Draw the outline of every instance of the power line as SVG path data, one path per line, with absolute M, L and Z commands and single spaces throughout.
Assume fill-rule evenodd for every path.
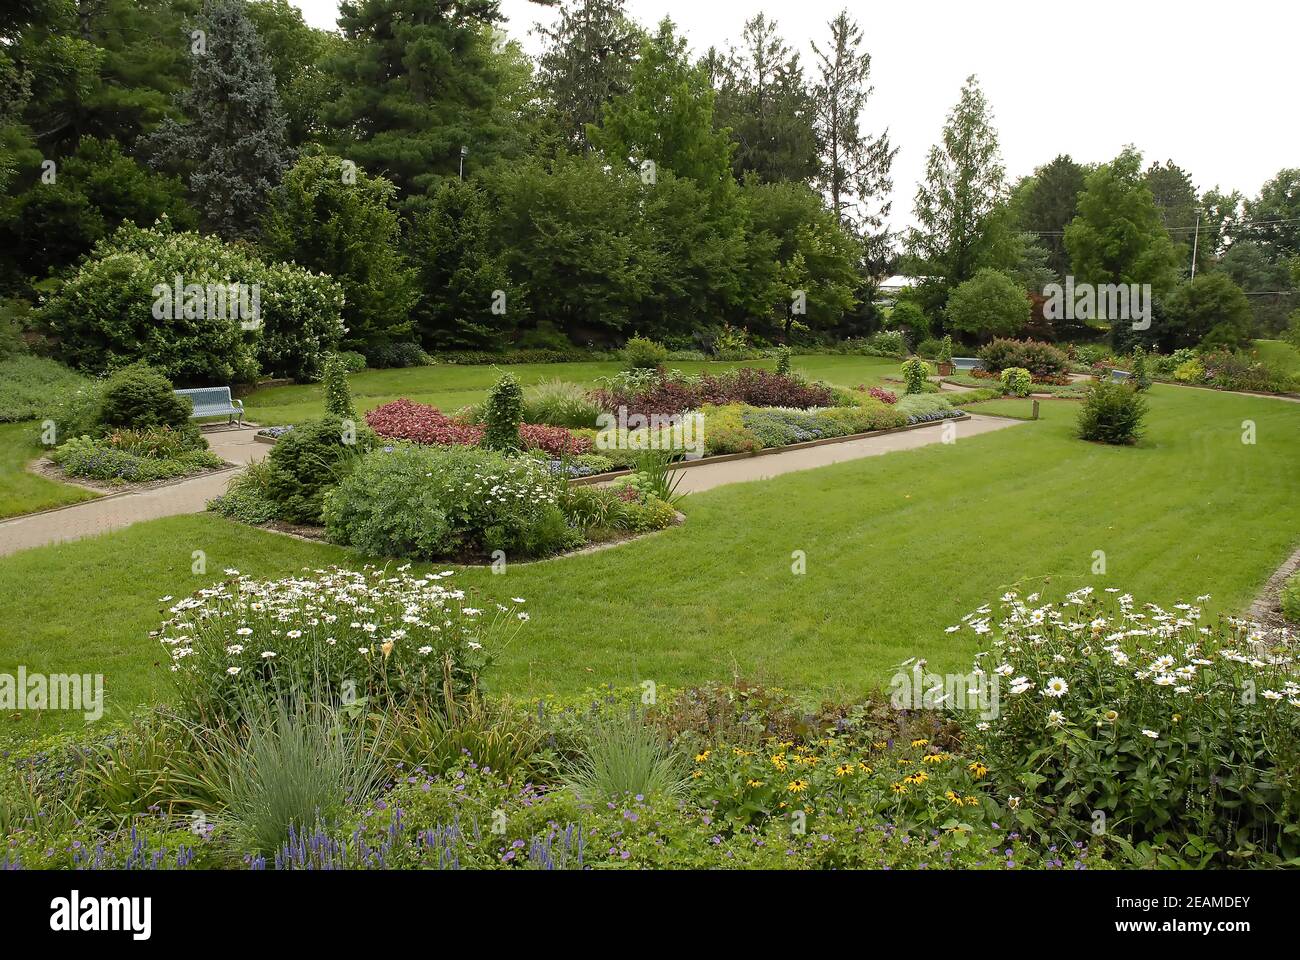
M 1233 228 L 1240 227 L 1295 223 L 1300 223 L 1300 218 L 1279 218 L 1270 220 L 1242 221 L 1231 221 Z M 1065 231 L 1043 231 L 1025 230 L 1021 232 L 1039 236 L 1058 236 L 1063 235 Z M 1179 232 L 1183 233 L 1196 231 L 1197 227 L 1166 227 L 1166 231 L 1170 233 Z

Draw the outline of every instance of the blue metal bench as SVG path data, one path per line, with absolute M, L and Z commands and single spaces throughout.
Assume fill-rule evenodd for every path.
M 964 372 L 979 369 L 983 369 L 983 363 L 979 358 L 967 357 L 953 357 L 952 362 L 955 370 L 959 372 Z
M 175 390 L 176 395 L 189 399 L 193 405 L 192 419 L 228 415 L 228 423 L 237 416 L 241 428 L 244 411 L 242 400 L 232 399 L 230 387 L 206 387 Z

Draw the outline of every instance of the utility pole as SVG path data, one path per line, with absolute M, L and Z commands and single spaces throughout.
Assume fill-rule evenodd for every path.
M 1197 259 L 1199 235 L 1199 224 L 1201 216 L 1198 209 L 1194 239 L 1191 267 L 1191 280 L 1195 278 L 1196 263 Z

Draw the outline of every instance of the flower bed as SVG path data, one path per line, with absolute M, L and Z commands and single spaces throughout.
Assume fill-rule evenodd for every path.
M 1300 807 L 1300 786 L 1294 774 L 1300 759 L 1300 681 L 1290 636 L 1230 617 L 1213 626 L 1202 623 L 1202 598 L 1165 609 L 1110 588 L 1099 593 L 1085 586 L 1056 605 L 1012 592 L 1003 596 L 999 614 L 984 606 L 955 627 L 990 636 L 989 652 L 976 658 L 976 673 L 1004 684 L 995 717 L 954 709 L 952 718 L 984 745 L 991 778 L 1007 796 L 1022 798 L 1013 816 L 1025 829 L 1087 838 L 1098 825 L 1123 838 L 1122 847 L 1139 862 L 1162 855 L 1188 858 L 1191 864 L 1277 864 L 1300 855 L 1300 840 L 1282 827 Z
M 804 409 L 831 406 L 835 403 L 833 389 L 821 384 L 810 384 L 796 377 L 753 368 L 742 368 L 716 376 L 705 374 L 693 378 L 653 371 L 648 377 L 627 377 L 615 380 L 593 394 L 603 410 L 613 412 L 625 407 L 629 415 L 636 414 L 647 416 L 680 414 L 707 405 L 745 404 L 758 407 L 769 406 Z
M 433 445 L 454 445 L 477 446 L 483 441 L 484 427 L 480 424 L 470 423 L 445 414 L 434 407 L 403 398 L 367 411 L 365 421 L 381 437 Z M 544 425 L 520 424 L 519 433 L 524 449 L 541 451 L 556 457 L 581 455 L 591 451 L 590 439 L 563 428 Z
M 87 436 L 74 437 L 51 452 L 50 459 L 68 476 L 112 485 L 141 484 L 181 478 L 225 467 L 226 463 L 209 450 L 197 431 L 183 433 L 162 428 L 145 430 L 117 430 L 97 439 Z
M 479 673 L 491 662 L 492 649 L 507 639 L 523 618 L 521 599 L 509 606 L 493 603 L 488 613 L 466 601 L 464 593 L 443 584 L 449 573 L 415 575 L 405 568 L 394 571 L 369 566 L 358 572 L 336 568 L 273 581 L 257 581 L 232 570 L 228 579 L 172 606 L 156 637 L 167 650 L 180 705 L 195 715 L 209 718 L 239 715 L 249 699 L 267 699 L 298 686 L 349 699 L 369 698 L 378 703 L 422 702 L 445 713 L 477 695 Z

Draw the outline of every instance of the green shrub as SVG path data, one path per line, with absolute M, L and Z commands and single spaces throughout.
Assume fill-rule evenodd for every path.
M 294 835 L 308 836 L 317 825 L 332 823 L 352 805 L 364 804 L 383 782 L 385 771 L 361 719 L 349 716 L 347 710 L 336 708 L 322 692 L 295 687 L 274 698 L 246 695 L 239 725 L 224 724 L 199 735 L 200 749 L 209 756 L 225 828 L 240 850 L 273 857 Z
M 1292 575 L 1284 584 L 1281 593 L 1281 609 L 1285 618 L 1294 623 L 1300 623 L 1300 573 Z
M 327 489 L 341 482 L 360 457 L 376 445 L 375 434 L 367 427 L 333 417 L 326 417 L 298 425 L 278 440 L 270 453 L 271 472 L 266 484 L 266 493 L 275 504 L 282 519 L 296 523 L 315 524 L 320 523 L 323 497 Z
M 947 320 L 952 329 L 979 335 L 1010 336 L 1020 332 L 1031 319 L 1031 302 L 1023 287 L 1004 273 L 990 268 L 982 268 L 973 277 L 954 288 L 949 296 L 946 307 Z
M 611 716 L 600 716 L 590 721 L 581 756 L 570 766 L 565 782 L 582 801 L 593 803 L 631 798 L 673 797 L 684 789 L 687 777 L 685 760 L 669 744 L 661 732 L 637 715 L 616 710 Z
M 253 525 L 265 524 L 279 518 L 279 508 L 268 492 L 268 488 L 272 469 L 270 462 L 265 460 L 251 464 L 232 479 L 225 493 L 208 502 L 208 509 L 235 521 Z
M 497 381 L 487 399 L 484 411 L 484 429 L 483 445 L 488 449 L 500 451 L 513 451 L 520 449 L 519 425 L 522 419 L 523 395 L 518 379 L 511 373 L 505 373 Z
M 83 376 L 53 360 L 29 355 L 19 355 L 0 361 L 0 422 L 15 422 L 34 419 L 56 419 L 56 410 L 70 395 L 89 383 Z M 92 423 L 97 417 L 97 412 L 88 418 Z M 89 427 L 90 423 L 84 423 L 83 429 Z M 72 433 L 60 434 L 69 437 Z
M 390 451 L 378 450 L 363 459 L 354 471 L 325 498 L 324 519 L 330 538 L 374 556 L 437 559 L 472 554 L 480 557 L 501 549 L 513 557 L 545 555 L 576 545 L 580 538 L 568 527 L 558 504 L 561 483 L 533 457 L 510 457 L 494 451 L 464 446 L 434 447 L 400 444 Z
M 322 385 L 326 414 L 344 420 L 357 420 L 356 413 L 348 383 L 346 362 L 337 354 L 331 353 L 326 355 L 322 365 Z
M 997 373 L 1008 367 L 1023 367 L 1036 377 L 1055 376 L 1069 369 L 1069 358 L 1063 351 L 1049 344 L 1031 340 L 1021 341 L 1005 339 L 994 339 L 977 353 L 987 371 Z
M 191 417 L 193 410 L 190 401 L 175 394 L 171 383 L 162 373 L 143 364 L 134 364 L 117 371 L 105 381 L 100 400 L 100 420 L 106 428 L 143 428 L 164 427 L 180 430 L 192 427 Z
M 789 347 L 783 345 L 777 348 L 776 357 L 776 372 L 783 376 L 788 376 L 790 373 L 792 353 Z
M 1144 391 L 1150 388 L 1152 381 L 1148 372 L 1146 352 L 1141 345 L 1136 345 L 1132 352 L 1131 378 L 1137 391 Z
M 99 373 L 124 362 L 143 360 L 177 382 L 207 384 L 251 381 L 261 371 L 305 379 L 317 372 L 322 353 L 334 345 L 341 333 L 342 290 L 333 279 L 287 263 L 267 264 L 251 254 L 249 247 L 225 243 L 216 237 L 189 232 L 175 232 L 165 223 L 142 229 L 129 222 L 98 243 L 76 271 L 40 309 L 40 319 L 57 334 L 61 358 L 76 368 Z M 251 310 L 254 290 L 257 294 L 257 317 L 235 317 L 228 294 L 230 283 L 241 283 Z M 170 290 L 179 275 L 187 291 Z M 225 311 L 216 311 L 218 293 L 225 302 Z
M 1009 392 L 1018 397 L 1025 397 L 1030 394 L 1032 387 L 1032 376 L 1028 370 L 1020 367 L 1008 367 L 1001 370 L 1000 381 Z
M 406 368 L 431 365 L 433 361 L 429 354 L 418 344 L 411 342 L 396 342 L 371 345 L 365 347 L 364 357 L 368 366 L 375 369 Z
M 1148 409 L 1147 403 L 1130 384 L 1097 379 L 1089 385 L 1077 422 L 1077 435 L 1084 440 L 1119 445 L 1133 444 L 1141 437 L 1142 421 Z
M 942 349 L 942 341 L 934 338 L 928 338 L 918 343 L 915 351 L 917 355 L 927 359 L 937 360 Z
M 953 358 L 953 344 L 951 335 L 945 335 L 941 342 L 937 357 L 937 361 L 941 364 L 951 363 Z
M 622 353 L 625 369 L 655 369 L 662 365 L 668 358 L 669 352 L 665 346 L 649 338 L 634 336 L 627 341 Z
M 1174 379 L 1179 383 L 1200 384 L 1204 382 L 1206 375 L 1205 369 L 1199 360 L 1193 357 L 1180 363 L 1173 372 Z
M 341 361 L 347 373 L 357 373 L 366 369 L 366 357 L 362 353 L 355 351 L 336 351 L 335 354 Z
M 902 363 L 902 371 L 906 386 L 906 394 L 916 394 L 924 392 L 926 383 L 933 371 L 931 365 L 919 357 L 913 356 Z
M 522 412 L 522 421 L 531 424 L 542 424 L 570 428 L 593 428 L 602 410 L 585 387 L 575 383 L 559 380 L 552 380 L 533 385 L 525 391 Z

